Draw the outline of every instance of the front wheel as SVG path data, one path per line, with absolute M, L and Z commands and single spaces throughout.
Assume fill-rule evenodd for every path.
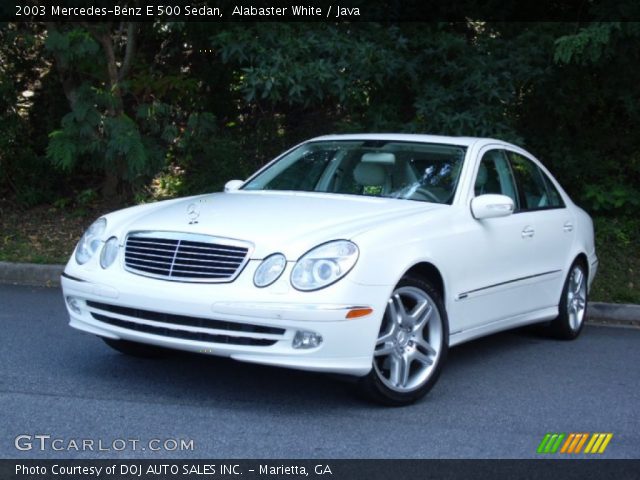
M 397 406 L 410 404 L 423 397 L 435 384 L 442 368 L 448 348 L 448 320 L 440 294 L 430 283 L 416 277 L 406 276 L 399 282 L 388 301 L 373 354 L 373 363 L 371 372 L 360 381 L 362 389 L 369 398 L 379 403 Z
M 588 292 L 587 291 L 587 271 L 581 262 L 575 262 L 571 267 L 563 289 L 559 309 L 559 314 L 557 318 L 551 322 L 550 328 L 552 335 L 559 339 L 568 340 L 572 340 L 578 337 L 583 327 L 587 309 Z

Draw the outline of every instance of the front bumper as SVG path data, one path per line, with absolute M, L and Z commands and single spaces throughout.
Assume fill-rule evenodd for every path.
M 288 271 L 273 285 L 264 289 L 254 287 L 251 280 L 259 262 L 250 262 L 243 273 L 231 284 L 198 284 L 171 282 L 144 277 L 121 271 L 105 272 L 76 268 L 70 263 L 61 279 L 63 292 L 72 327 L 99 336 L 150 344 L 180 350 L 228 357 L 241 361 L 299 369 L 362 376 L 371 370 L 372 354 L 389 292 L 387 287 L 358 285 L 345 279 L 326 289 L 316 292 L 299 292 L 288 287 Z M 316 333 L 322 337 L 321 345 L 308 349 L 297 349 L 292 346 L 294 337 L 300 331 Z M 346 313 L 355 306 L 373 307 L 373 313 L 360 318 L 346 319 Z

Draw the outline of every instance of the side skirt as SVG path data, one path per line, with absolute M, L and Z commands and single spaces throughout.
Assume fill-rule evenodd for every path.
M 457 332 L 450 335 L 449 340 L 449 345 L 453 346 L 481 337 L 502 331 L 511 329 L 531 324 L 552 320 L 558 316 L 558 307 L 554 306 L 530 312 L 513 317 L 495 321 L 486 325 L 479 326 L 474 328 Z

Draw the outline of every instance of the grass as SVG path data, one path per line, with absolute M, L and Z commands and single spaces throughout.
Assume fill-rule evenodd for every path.
M 51 206 L 41 206 L 25 210 L 20 209 L 6 202 L 0 202 L 0 261 L 21 262 L 48 264 L 62 264 L 66 263 L 83 231 L 99 216 L 114 207 L 94 205 L 90 208 L 58 208 Z M 597 301 L 640 304 L 640 220 L 634 218 L 628 219 L 599 217 L 595 219 L 597 249 L 600 262 L 598 274 L 595 280 L 591 294 L 591 299 Z
M 602 218 L 595 218 L 596 246 L 599 259 L 599 270 L 593 285 L 591 300 L 618 303 L 631 303 L 640 304 L 640 220 L 636 218 Z
M 86 209 L 70 211 L 49 206 L 40 206 L 28 209 L 21 209 L 3 201 L 0 205 L 0 261 L 36 263 L 43 264 L 65 264 L 86 227 L 101 213 L 92 209 Z

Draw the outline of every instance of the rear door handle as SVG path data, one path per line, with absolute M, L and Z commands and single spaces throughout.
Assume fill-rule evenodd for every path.
M 526 226 L 522 231 L 522 238 L 530 238 L 534 236 L 535 232 L 535 230 L 531 227 L 530 226 Z
M 569 232 L 573 231 L 573 225 L 571 221 L 568 221 L 564 223 L 563 227 L 563 231 L 565 232 Z

